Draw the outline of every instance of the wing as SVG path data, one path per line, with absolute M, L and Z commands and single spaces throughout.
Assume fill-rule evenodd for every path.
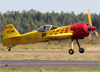
M 59 38 L 57 39 L 62 38 L 69 38 L 74 34 L 72 33 L 61 33 L 63 34 L 59 34 L 51 35 L 47 36 L 47 38 Z

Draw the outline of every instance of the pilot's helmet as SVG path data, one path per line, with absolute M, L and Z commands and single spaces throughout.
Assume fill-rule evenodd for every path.
M 44 28 L 45 30 L 46 26 L 44 26 Z

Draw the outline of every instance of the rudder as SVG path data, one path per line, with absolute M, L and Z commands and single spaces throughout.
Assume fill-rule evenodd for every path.
M 4 40 L 4 38 L 8 38 L 17 36 L 21 36 L 20 35 L 16 29 L 12 24 L 7 24 L 9 25 L 5 25 L 4 33 L 3 38 Z

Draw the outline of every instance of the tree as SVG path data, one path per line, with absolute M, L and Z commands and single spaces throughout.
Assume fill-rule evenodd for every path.
M 0 13 L 0 31 L 2 32 L 4 30 L 4 26 L 10 23 L 11 24 L 13 24 L 18 30 L 21 34 L 28 32 L 29 32 L 28 26 L 29 27 L 33 30 L 34 30 L 40 27 L 41 26 L 45 25 L 46 24 L 52 24 L 58 26 L 65 26 L 77 23 L 87 22 L 88 24 L 88 15 L 83 13 L 81 13 L 77 15 L 76 16 L 74 12 L 68 13 L 69 12 L 65 13 L 62 11 L 61 13 L 57 13 L 53 11 L 51 12 L 53 13 L 46 12 L 48 13 L 42 13 L 38 11 L 32 9 L 28 11 L 23 10 L 22 12 L 16 11 L 8 11 L 5 13 L 4 14 Z M 93 26 L 96 26 L 96 30 L 100 32 L 100 13 L 99 15 L 95 14 L 93 14 L 91 15 Z

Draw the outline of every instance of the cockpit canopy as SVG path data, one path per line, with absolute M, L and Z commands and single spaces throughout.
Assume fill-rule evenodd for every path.
M 38 32 L 43 32 L 51 30 L 58 28 L 58 26 L 52 25 L 46 25 L 42 26 L 36 30 L 40 31 Z M 45 30 L 45 28 L 46 28 L 46 29 Z

